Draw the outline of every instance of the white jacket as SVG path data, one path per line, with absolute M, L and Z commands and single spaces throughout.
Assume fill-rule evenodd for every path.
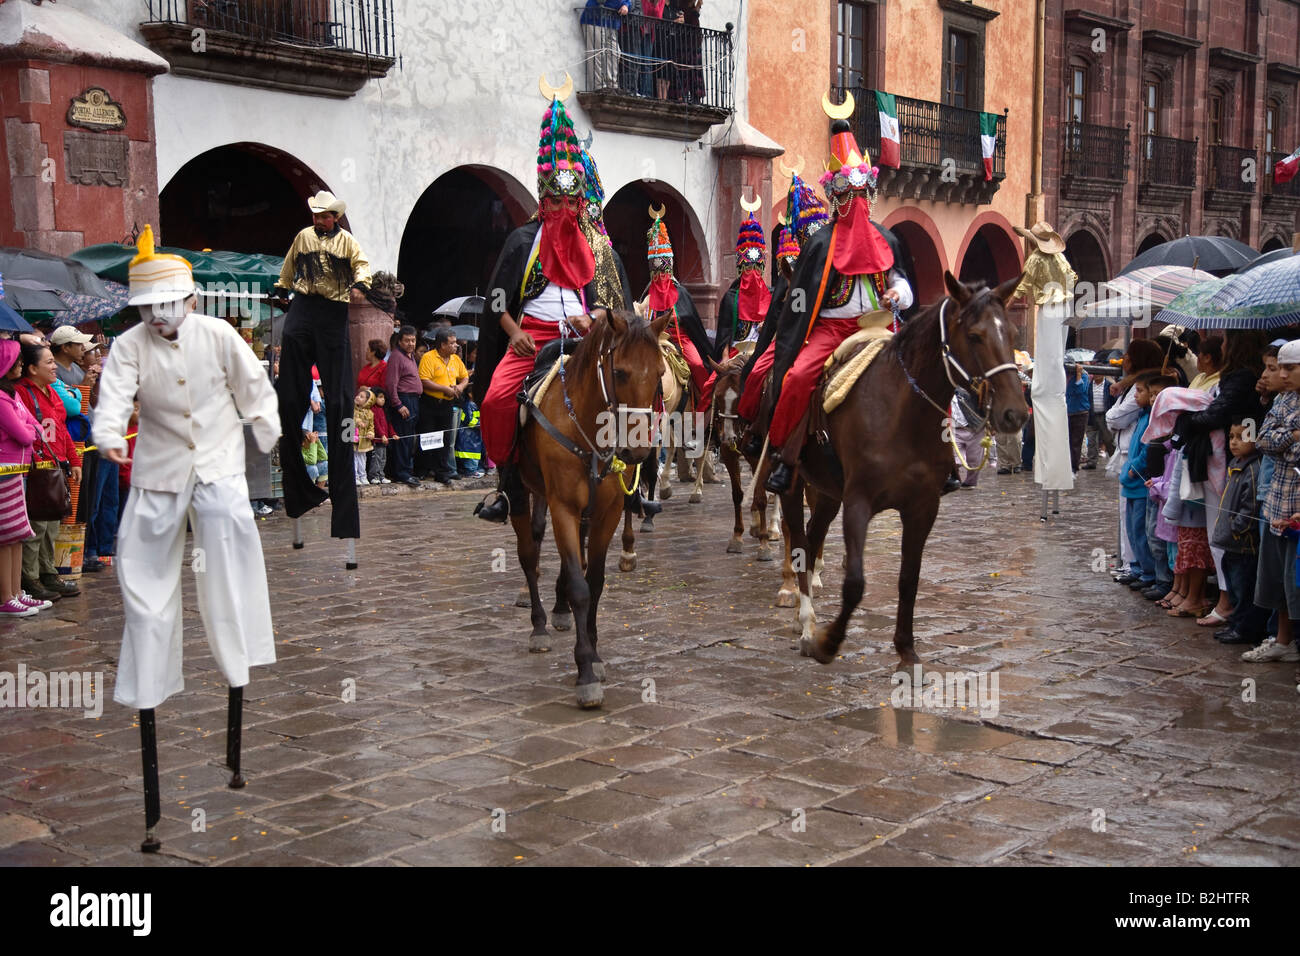
M 1105 472 L 1118 480 L 1125 472 L 1133 428 L 1141 414 L 1142 409 L 1136 402 L 1136 386 L 1132 386 L 1119 401 L 1105 415 L 1107 425 L 1113 433 L 1115 442 L 1115 454 L 1111 456 Z
M 141 408 L 131 479 L 132 487 L 175 493 L 183 491 L 192 471 L 202 484 L 246 473 L 245 448 L 241 414 L 251 421 L 255 441 L 263 454 L 270 451 L 281 434 L 277 397 L 265 371 L 248 345 L 226 321 L 192 312 L 179 327 L 177 340 L 169 342 L 141 323 L 116 338 L 102 373 L 92 438 L 100 449 L 123 449 L 134 400 L 138 397 Z

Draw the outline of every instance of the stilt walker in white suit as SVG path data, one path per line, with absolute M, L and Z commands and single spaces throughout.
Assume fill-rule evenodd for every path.
M 230 685 L 227 745 L 232 789 L 244 786 L 239 759 L 243 687 L 249 682 L 249 667 L 275 662 L 267 580 L 259 535 L 249 505 L 241 414 L 250 421 L 259 450 L 269 453 L 281 434 L 276 394 L 254 353 L 226 321 L 192 312 L 197 302 L 190 263 L 178 256 L 155 254 L 152 228 L 146 226 L 130 268 L 130 304 L 137 306 L 143 321 L 117 338 L 101 378 L 93 436 L 103 458 L 120 465 L 127 462 L 125 434 L 135 399 L 141 404 L 130 491 L 118 533 L 117 565 L 125 612 L 123 644 L 114 701 L 139 710 L 147 819 L 143 852 L 156 852 L 161 845 L 154 832 L 160 813 L 154 708 L 182 688 L 182 570 L 188 558 L 195 573 L 199 609 L 213 656 Z M 185 549 L 187 519 L 194 536 L 194 550 L 188 556 Z

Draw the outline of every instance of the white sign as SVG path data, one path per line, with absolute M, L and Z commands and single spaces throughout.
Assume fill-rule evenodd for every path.
M 442 448 L 444 444 L 444 432 L 436 432 L 434 433 L 425 433 L 420 436 L 420 448 L 427 451 L 433 449 Z

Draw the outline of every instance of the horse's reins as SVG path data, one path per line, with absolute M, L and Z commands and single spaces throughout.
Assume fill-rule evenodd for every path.
M 946 307 L 950 299 L 946 297 L 941 304 L 939 318 L 941 353 L 945 375 L 955 390 L 960 387 L 953 377 L 954 370 L 965 379 L 966 385 L 978 395 L 986 434 L 980 441 L 984 452 L 979 467 L 971 467 L 957 443 L 953 428 L 949 428 L 949 442 L 953 448 L 959 464 L 969 472 L 979 472 L 989 463 L 988 453 L 993 444 L 992 431 L 989 420 L 992 398 L 988 385 L 992 376 L 1008 371 L 1018 371 L 1015 362 L 1003 363 L 974 376 L 967 372 L 951 351 L 948 341 L 946 325 Z M 900 348 L 896 354 L 909 384 L 914 392 L 923 398 L 947 419 L 951 418 L 951 408 L 945 408 L 931 398 L 920 386 L 907 369 Z

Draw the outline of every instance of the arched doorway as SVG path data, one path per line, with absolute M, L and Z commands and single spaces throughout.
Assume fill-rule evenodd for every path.
M 408 321 L 422 327 L 431 319 L 433 310 L 451 298 L 468 295 L 485 295 L 497 260 L 508 233 L 526 221 L 536 209 L 536 202 L 522 185 L 510 175 L 491 167 L 473 165 L 457 167 L 438 177 L 421 195 L 410 215 L 403 232 L 398 261 L 398 274 L 406 289 L 400 305 Z
M 290 154 L 262 144 L 247 142 L 221 146 L 198 155 L 179 169 L 160 193 L 159 244 L 198 250 L 205 248 L 283 256 L 297 233 L 312 222 L 305 200 L 319 191 L 331 189 L 308 167 Z
M 1267 253 L 1289 247 L 1286 241 L 1280 236 L 1275 235 L 1267 240 L 1261 247 L 1261 253 Z
M 713 317 L 719 291 L 708 287 L 711 281 L 707 247 L 698 218 L 686 200 L 672 187 L 661 181 L 636 180 L 621 187 L 606 202 L 604 210 L 605 225 L 614 248 L 623 261 L 634 298 L 639 297 L 648 285 L 647 234 L 651 224 L 648 212 L 650 205 L 666 208 L 665 221 L 674 252 L 674 269 L 676 277 L 692 293 L 703 318 Z
M 1104 249 L 1094 234 L 1084 228 L 1071 234 L 1066 241 L 1065 256 L 1079 278 L 1076 288 L 1076 303 L 1094 301 L 1104 296 L 1099 286 L 1110 276 Z M 1078 330 L 1076 342 L 1067 340 L 1067 348 L 1075 346 L 1096 349 L 1113 336 L 1109 327 Z M 1071 329 L 1071 338 L 1076 338 L 1075 330 Z
M 984 281 L 990 286 L 994 286 L 1015 276 L 1020 270 L 1020 261 L 1015 244 L 1003 229 L 991 224 L 984 224 L 972 235 L 962 258 L 959 276 L 962 282 Z
M 1139 244 L 1133 258 L 1135 258 L 1151 249 L 1168 241 L 1166 238 L 1158 233 L 1151 233 Z
M 897 237 L 905 261 L 903 265 L 910 272 L 913 285 L 915 310 L 936 302 L 947 295 L 943 276 L 947 268 L 940 234 L 928 216 L 918 210 L 908 208 L 897 210 L 882 223 Z

